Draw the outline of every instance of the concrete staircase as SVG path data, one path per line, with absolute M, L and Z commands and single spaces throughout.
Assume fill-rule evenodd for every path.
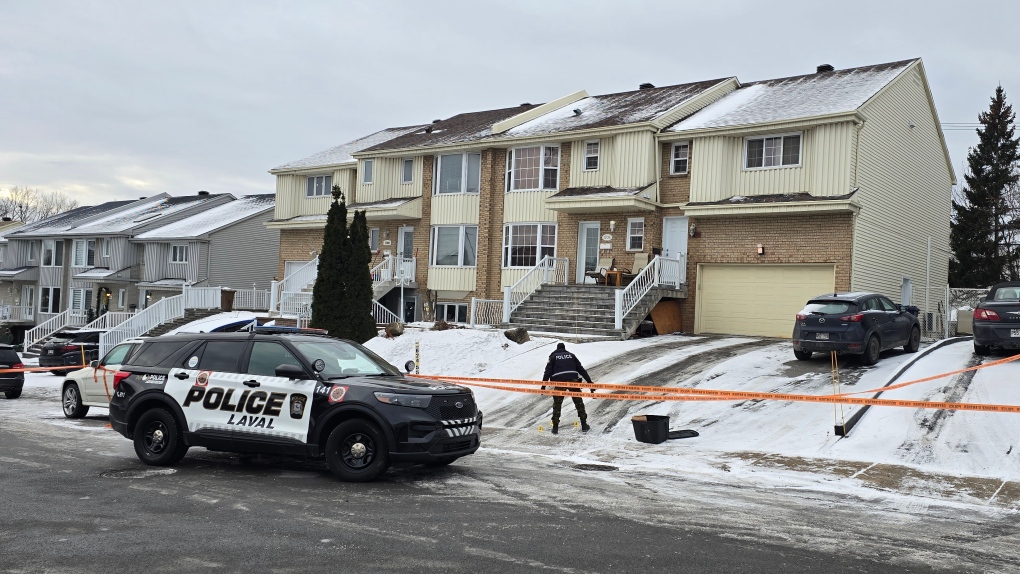
M 184 317 L 160 324 L 142 335 L 145 337 L 153 337 L 162 335 L 172 330 L 187 324 L 193 321 L 221 313 L 222 311 L 218 309 L 201 310 L 197 309 L 186 309 Z

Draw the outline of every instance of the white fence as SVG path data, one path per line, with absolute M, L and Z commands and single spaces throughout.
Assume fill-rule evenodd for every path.
M 569 277 L 569 260 L 565 258 L 554 258 L 550 256 L 546 256 L 513 285 L 504 288 L 503 313 L 503 323 L 509 323 L 511 314 L 515 310 L 543 284 L 566 285 Z
M 65 310 L 31 329 L 26 332 L 24 342 L 24 348 L 26 349 L 39 341 L 60 329 L 70 325 L 77 317 L 71 318 L 71 310 Z
M 491 325 L 497 325 L 501 323 L 503 319 L 503 309 L 504 301 L 500 300 L 491 300 L 472 298 L 471 305 L 469 323 L 472 327 L 476 326 Z
M 84 326 L 83 329 L 90 329 L 105 330 L 113 328 L 135 315 L 135 312 L 108 312 L 101 315 L 93 321 Z
M 191 309 L 219 309 L 221 306 L 221 287 L 195 287 L 183 286 L 182 291 L 184 308 Z
M 656 257 L 635 277 L 627 287 L 615 291 L 615 329 L 623 329 L 623 320 L 640 302 L 652 288 L 660 286 L 669 286 L 679 289 L 685 280 L 686 266 L 683 258 L 670 258 Z
M 270 309 L 270 298 L 271 292 L 267 290 L 247 289 L 249 290 L 235 290 L 233 308 L 236 310 L 249 310 L 264 311 Z
M 140 336 L 159 325 L 165 322 L 184 317 L 185 301 L 185 294 L 169 297 L 156 302 L 100 336 L 99 347 L 99 356 L 103 357 L 113 347 L 129 338 Z
M 27 321 L 34 321 L 34 307 L 30 306 L 19 306 L 5 305 L 0 307 L 0 321 L 14 322 Z
M 400 318 L 387 308 L 382 305 L 377 301 L 373 301 L 372 314 L 377 324 L 388 324 L 394 322 L 402 322 Z

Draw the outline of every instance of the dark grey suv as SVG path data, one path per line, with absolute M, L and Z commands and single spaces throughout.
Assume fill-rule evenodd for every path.
M 868 365 L 875 364 L 879 359 L 881 351 L 901 346 L 908 352 L 916 352 L 920 344 L 920 329 L 917 317 L 903 306 L 897 306 L 885 296 L 874 293 L 853 292 L 822 295 L 811 299 L 801 312 L 797 314 L 793 334 L 794 355 L 801 360 L 807 360 L 816 352 L 832 352 L 859 355 L 862 363 Z

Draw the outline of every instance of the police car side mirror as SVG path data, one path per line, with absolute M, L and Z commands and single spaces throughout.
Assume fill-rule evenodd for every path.
M 301 367 L 291 364 L 281 364 L 275 368 L 275 375 L 278 377 L 282 377 L 292 379 L 305 379 L 305 372 Z
M 412 360 L 408 360 L 405 364 L 404 366 L 406 373 L 410 374 L 414 369 L 415 365 L 414 361 Z

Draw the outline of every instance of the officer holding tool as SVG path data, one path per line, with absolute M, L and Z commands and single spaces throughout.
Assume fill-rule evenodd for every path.
M 557 345 L 556 349 L 549 357 L 543 377 L 543 381 L 562 382 L 581 382 L 582 378 L 589 383 L 593 382 L 589 375 L 575 355 L 565 350 L 565 346 L 562 342 Z M 564 396 L 555 396 L 553 400 L 552 427 L 552 434 L 558 434 L 558 427 Z M 572 397 L 581 425 L 582 432 L 588 432 L 590 428 L 586 421 L 587 417 L 583 401 L 580 397 Z M 557 390 L 575 392 L 580 392 L 580 388 L 566 387 L 553 387 Z

